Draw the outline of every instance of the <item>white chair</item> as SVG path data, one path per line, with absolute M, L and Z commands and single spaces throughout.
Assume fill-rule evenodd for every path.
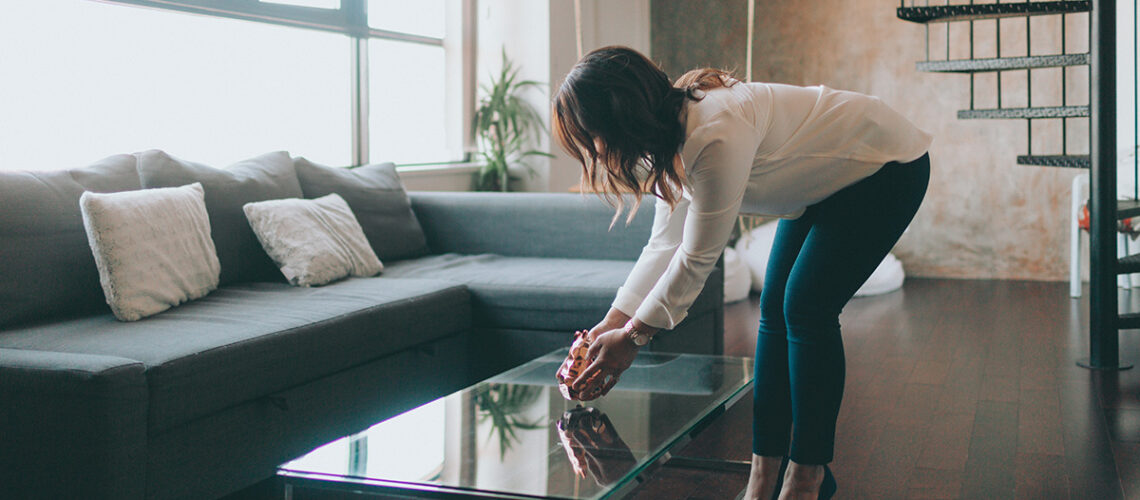
M 1089 173 L 1081 173 L 1074 177 L 1072 184 L 1070 239 L 1070 297 L 1079 298 L 1082 294 L 1081 265 L 1081 229 L 1079 225 L 1079 218 L 1083 207 L 1088 197 Z M 1130 242 L 1128 236 L 1118 232 L 1117 237 L 1117 250 L 1116 255 L 1130 255 Z M 1127 289 L 1140 284 L 1140 279 L 1133 280 L 1133 274 L 1118 275 L 1118 287 Z

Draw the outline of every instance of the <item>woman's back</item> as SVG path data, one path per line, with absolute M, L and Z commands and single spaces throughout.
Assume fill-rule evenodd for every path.
M 909 162 L 925 153 L 932 138 L 875 97 L 820 86 L 808 87 L 763 83 L 739 83 L 707 91 L 701 100 L 689 102 L 685 109 L 686 140 L 680 152 L 689 177 L 707 168 L 751 168 L 743 206 L 746 213 L 791 217 L 797 216 L 804 208 L 872 174 L 888 161 Z M 751 127 L 754 141 L 735 139 L 724 147 L 750 149 L 733 157 L 752 157 L 751 165 L 716 165 L 697 160 L 709 145 L 733 136 L 739 127 Z

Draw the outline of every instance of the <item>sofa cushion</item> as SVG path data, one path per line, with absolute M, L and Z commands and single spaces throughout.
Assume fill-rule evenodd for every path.
M 161 188 L 113 193 L 84 193 L 79 200 L 89 242 L 96 261 L 104 294 L 115 316 L 122 321 L 135 321 L 205 295 L 217 288 L 220 269 L 211 237 L 203 190 L 199 183 L 175 188 Z
M 383 163 L 351 168 L 337 168 L 318 165 L 304 158 L 295 158 L 294 165 L 305 197 L 311 199 L 335 193 L 344 198 L 361 224 L 369 243 L 380 259 L 385 262 L 422 256 L 428 254 L 425 235 L 415 214 L 393 163 Z
M 203 185 L 213 238 L 221 267 L 220 284 L 259 281 L 283 281 L 281 274 L 261 246 L 248 223 L 242 208 L 245 203 L 274 199 L 300 198 L 302 193 L 290 156 L 285 152 L 269 153 L 220 169 L 175 158 L 162 151 L 153 150 L 135 154 L 138 158 L 138 172 L 143 188 L 174 187 L 198 182 Z
M 415 278 L 449 280 L 467 285 L 472 293 L 475 327 L 562 331 L 570 332 L 595 325 L 581 323 L 583 318 L 599 322 L 608 310 L 619 288 L 632 268 L 634 261 L 513 257 L 490 254 L 475 255 L 444 254 L 398 262 L 386 266 L 385 275 L 392 278 Z M 695 315 L 718 306 L 708 293 L 702 293 L 688 313 Z M 722 286 L 719 281 L 708 286 Z
M 387 278 L 349 279 L 321 288 L 296 288 L 283 283 L 253 283 L 223 287 L 206 297 L 139 322 L 121 323 L 108 314 L 0 332 L 0 347 L 114 356 L 143 362 L 150 390 L 149 426 L 151 435 L 232 405 L 286 389 L 418 344 L 466 331 L 471 320 L 468 292 L 451 282 Z
M 320 286 L 348 276 L 371 277 L 383 270 L 383 266 L 370 246 L 353 212 L 342 198 L 336 193 L 312 200 L 293 199 L 271 200 L 246 204 L 244 210 L 250 224 L 266 252 L 272 258 L 288 281 L 294 286 Z
M 140 184 L 136 168 L 136 158 L 130 155 L 115 155 L 79 169 L 34 172 L 14 171 L 0 172 L 0 200 L 4 201 L 0 214 L 0 291 L 0 328 L 31 320 L 58 316 L 64 314 L 73 315 L 107 310 L 96 267 L 85 233 L 78 200 L 84 191 L 113 192 L 140 189 Z

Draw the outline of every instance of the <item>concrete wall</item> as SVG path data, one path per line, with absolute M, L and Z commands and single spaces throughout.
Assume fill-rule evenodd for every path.
M 754 80 L 805 85 L 822 85 L 877 95 L 936 137 L 932 150 L 933 170 L 928 196 L 914 223 L 895 250 L 911 276 L 1061 280 L 1067 278 L 1070 183 L 1076 170 L 1019 166 L 1014 160 L 1027 149 L 1025 120 L 956 120 L 956 111 L 970 106 L 970 81 L 968 75 L 917 73 L 914 63 L 925 58 L 924 27 L 895 18 L 896 2 L 880 0 L 803 0 L 797 1 L 757 0 L 753 72 Z M 735 68 L 744 75 L 747 0 L 691 2 L 680 0 L 654 0 L 651 9 L 652 53 L 672 77 L 699 65 Z M 1033 71 L 1034 105 L 1060 105 L 1061 69 Z M 1032 22 L 1034 54 L 1059 52 L 1060 18 L 1041 17 Z M 1060 122 L 1038 121 L 1034 123 L 1034 154 L 1060 153 Z M 1025 55 L 1025 20 L 1002 21 L 1002 56 Z M 1004 106 L 1025 106 L 1026 72 L 1010 72 L 1003 75 L 1002 94 Z M 986 20 L 975 25 L 976 57 L 996 56 L 995 22 Z M 1087 15 L 1069 15 L 1068 52 L 1087 51 Z M 1083 68 L 1068 70 L 1069 104 L 1087 104 L 1087 74 Z M 950 27 L 950 58 L 969 57 L 969 25 L 964 23 Z M 1069 121 L 1069 153 L 1087 153 L 1087 119 Z M 996 105 L 996 77 L 977 77 L 976 107 L 982 108 Z M 933 58 L 946 58 L 947 25 L 931 27 L 930 45 Z

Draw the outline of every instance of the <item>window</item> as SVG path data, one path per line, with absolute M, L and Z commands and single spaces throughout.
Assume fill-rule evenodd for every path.
M 0 169 L 51 169 L 81 166 L 111 154 L 159 148 L 190 160 L 223 165 L 265 152 L 284 149 L 322 163 L 341 165 L 392 160 L 402 164 L 464 160 L 462 92 L 444 82 L 465 71 L 446 30 L 468 2 L 405 2 L 374 0 L 262 0 L 254 2 L 219 2 L 215 0 L 128 0 L 101 2 L 86 0 L 42 0 L 9 4 L 0 18 L 0 117 Z
M 447 126 L 453 115 L 461 114 L 461 107 L 454 105 L 462 98 L 449 89 L 445 82 L 462 79 L 462 68 L 458 65 L 448 65 L 447 22 L 461 2 L 439 0 L 368 0 L 368 24 L 372 37 L 368 46 L 370 77 L 370 135 L 369 150 L 373 159 L 391 160 L 399 164 L 422 163 L 462 159 L 464 147 L 460 129 Z

